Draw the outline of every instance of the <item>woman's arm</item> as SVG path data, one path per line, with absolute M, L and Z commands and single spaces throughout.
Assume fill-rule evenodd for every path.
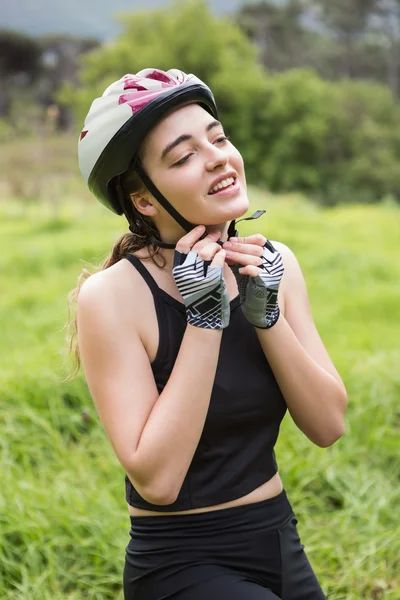
M 203 430 L 215 377 L 222 335 L 222 330 L 207 330 L 188 325 L 173 369 L 167 384 L 155 403 L 146 422 L 136 447 L 130 467 L 133 476 L 141 477 L 149 482 L 147 486 L 155 504 L 170 504 L 176 500 L 188 470 Z
M 176 499 L 200 438 L 207 413 L 218 360 L 222 331 L 202 329 L 188 325 L 170 378 L 162 393 L 158 394 L 150 363 L 135 322 L 121 306 L 121 296 L 99 277 L 93 275 L 82 287 L 78 302 L 78 342 L 83 366 L 89 388 L 101 422 L 119 460 L 127 474 L 141 495 L 149 502 L 160 505 L 172 503 Z M 131 297 L 131 290 L 124 289 L 126 297 Z M 130 304 L 131 313 L 135 311 L 135 306 Z
M 276 324 L 270 329 L 256 329 L 261 345 L 287 404 L 290 413 L 297 426 L 303 431 L 311 441 L 322 447 L 326 447 L 334 443 L 344 433 L 344 416 L 347 405 L 347 396 L 343 384 L 331 373 L 329 368 L 323 366 L 322 354 L 313 359 L 313 342 L 311 338 L 303 345 L 297 338 L 287 320 L 281 314 Z
M 78 297 L 78 343 L 87 382 L 100 419 L 119 460 L 138 492 L 149 502 L 160 505 L 173 503 L 180 490 L 198 444 L 205 423 L 216 371 L 223 329 L 206 329 L 188 324 L 176 361 L 164 390 L 159 396 L 143 340 L 147 337 L 142 332 L 157 329 L 157 321 L 150 291 L 140 276 L 125 260 L 123 263 L 92 276 L 84 284 Z M 213 260 L 211 265 L 223 269 L 225 253 L 215 242 L 219 235 L 211 234 L 193 246 L 202 233 L 188 233 L 179 243 L 182 252 L 188 252 L 191 247 L 205 260 Z M 199 291 L 199 278 L 196 284 Z
M 347 396 L 345 387 L 326 350 L 315 326 L 311 313 L 305 281 L 296 257 L 286 245 L 273 241 L 273 246 L 281 253 L 284 263 L 284 274 L 281 285 L 284 308 L 276 324 L 268 329 L 255 328 L 265 355 L 273 371 L 293 419 L 297 425 L 311 441 L 322 447 L 331 446 L 344 432 L 344 416 L 347 405 Z M 236 252 L 227 252 L 227 258 L 241 265 L 259 265 L 256 248 L 252 248 L 253 256 L 244 254 L 244 240 L 240 239 Z M 254 267 L 249 267 L 248 274 L 253 272 Z M 260 246 L 263 241 L 260 235 Z

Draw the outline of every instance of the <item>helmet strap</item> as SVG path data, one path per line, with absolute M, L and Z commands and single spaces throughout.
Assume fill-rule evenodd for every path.
M 161 193 L 148 176 L 139 162 L 137 162 L 134 167 L 138 175 L 149 191 L 163 207 L 178 223 L 183 229 L 187 232 L 191 231 L 195 226 L 182 217 Z
M 124 195 L 122 189 L 119 176 L 117 177 L 115 183 L 115 190 L 118 201 L 123 213 L 125 216 L 129 224 L 129 229 L 131 233 L 136 234 L 137 230 L 135 226 L 135 219 L 131 209 L 130 211 L 125 203 L 124 199 Z M 170 244 L 157 239 L 155 236 L 151 235 L 149 238 L 150 243 L 154 246 L 171 249 L 175 248 L 175 244 Z
M 227 234 L 228 235 L 228 239 L 232 237 L 238 237 L 238 232 L 236 229 L 236 221 L 234 220 L 230 223 Z
M 253 220 L 257 219 L 263 215 L 266 211 L 264 210 L 258 210 L 249 217 L 244 218 L 240 219 L 237 221 L 233 220 L 230 224 L 228 230 L 228 238 L 234 237 L 238 237 L 238 232 L 236 229 L 236 224 L 242 221 Z

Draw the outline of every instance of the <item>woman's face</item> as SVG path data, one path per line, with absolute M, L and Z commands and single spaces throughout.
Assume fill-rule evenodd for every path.
M 144 168 L 156 186 L 165 197 L 184 218 L 193 224 L 212 225 L 219 225 L 243 215 L 249 208 L 243 160 L 239 152 L 225 137 L 222 125 L 198 104 L 190 104 L 176 110 L 155 126 L 148 135 L 144 144 L 143 161 Z M 156 221 L 158 226 L 171 225 L 171 216 L 158 204 L 159 212 Z M 215 189 L 215 185 L 222 180 L 232 185 L 223 189 Z

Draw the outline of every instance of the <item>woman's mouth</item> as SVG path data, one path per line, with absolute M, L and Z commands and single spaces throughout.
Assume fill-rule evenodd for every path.
M 225 196 L 229 196 L 234 194 L 238 192 L 240 188 L 239 179 L 234 177 L 230 177 L 222 181 L 212 188 L 208 194 L 209 195 Z

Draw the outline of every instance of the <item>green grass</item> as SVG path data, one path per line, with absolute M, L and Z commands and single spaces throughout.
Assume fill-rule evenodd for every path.
M 0 598 L 7 600 L 101 600 L 122 598 L 121 584 L 125 547 L 129 540 L 129 521 L 124 498 L 123 473 L 102 430 L 82 376 L 71 383 L 62 383 L 67 371 L 63 325 L 67 318 L 66 297 L 85 261 L 97 264 L 105 257 L 117 236 L 126 229 L 124 222 L 94 203 L 62 203 L 55 218 L 51 206 L 30 203 L 26 213 L 16 201 L 0 205 L 0 570 Z M 400 528 L 398 519 L 400 472 L 399 450 L 400 420 L 400 209 L 392 205 L 345 207 L 321 210 L 297 196 L 273 199 L 252 190 L 253 208 L 268 207 L 267 214 L 259 221 L 240 225 L 241 232 L 259 231 L 290 246 L 299 258 L 308 286 L 314 317 L 323 340 L 347 386 L 350 402 L 345 436 L 329 449 L 323 450 L 313 446 L 286 417 L 277 449 L 278 462 L 287 492 L 298 515 L 300 533 L 314 567 L 330 600 L 400 599 Z

